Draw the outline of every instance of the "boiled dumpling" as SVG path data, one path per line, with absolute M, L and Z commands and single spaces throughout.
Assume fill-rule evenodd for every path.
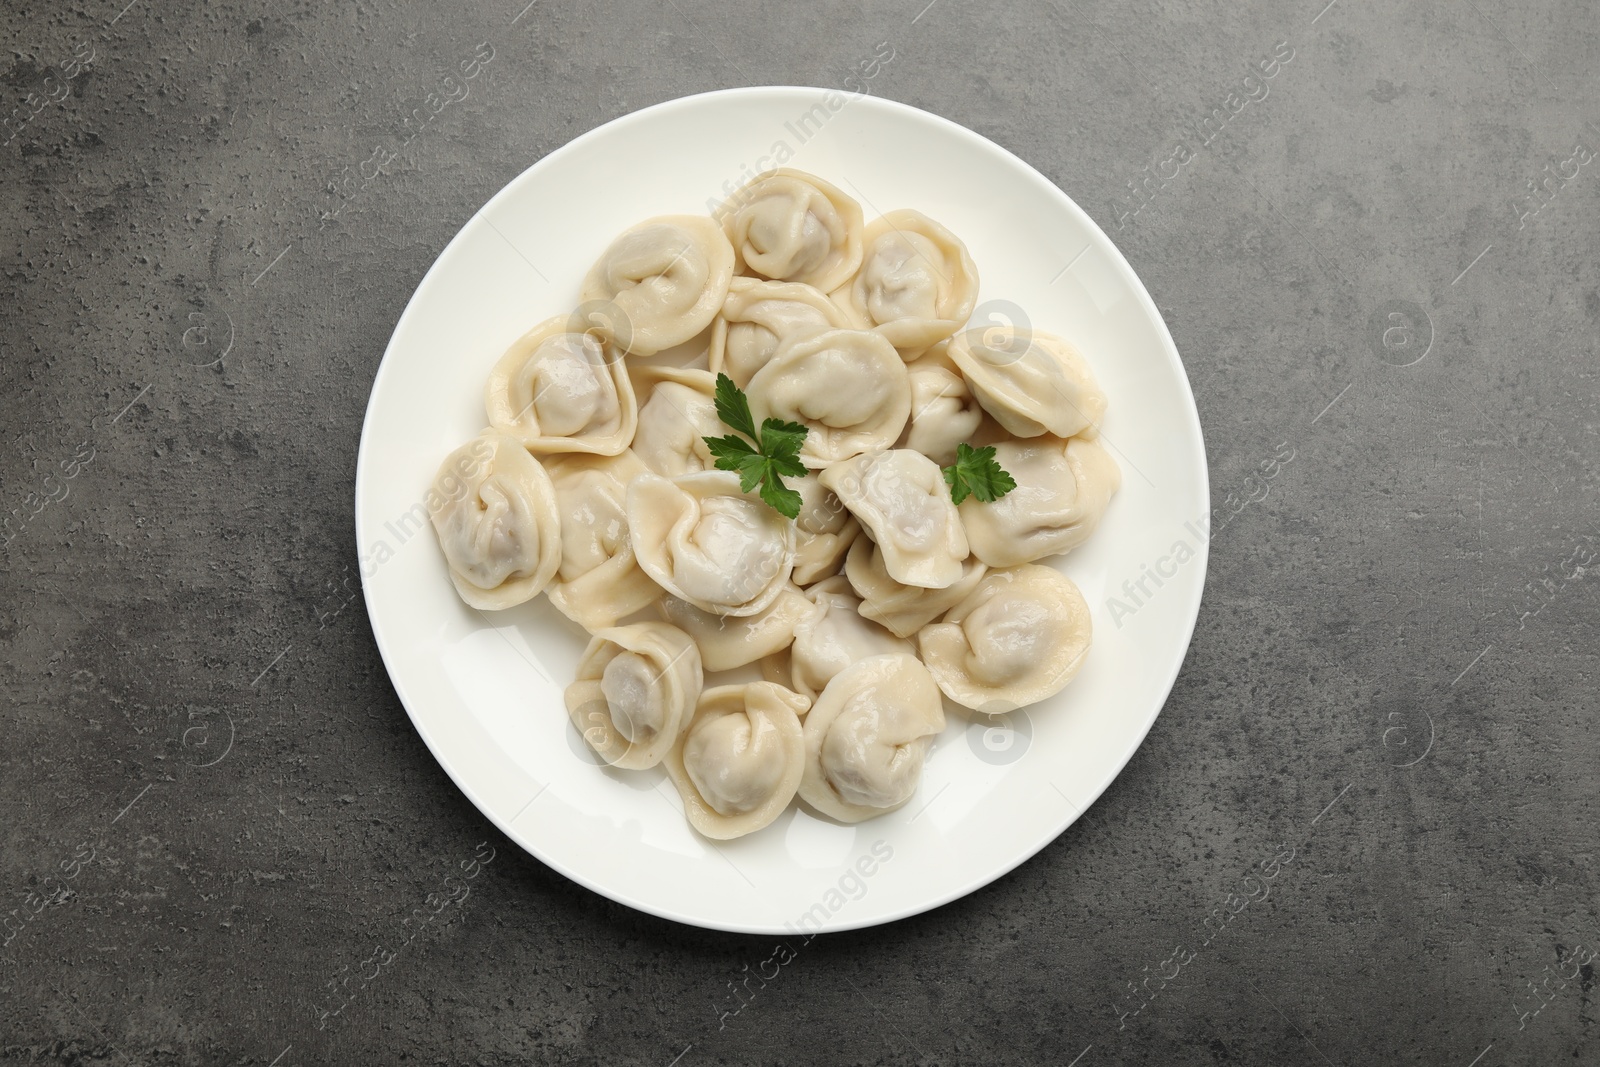
M 762 658 L 756 665 L 762 680 L 774 683 L 787 688 L 791 685 L 792 673 L 788 649 L 783 649 Z
M 851 664 L 871 656 L 894 653 L 915 655 L 915 648 L 909 640 L 895 636 L 878 624 L 862 617 L 858 612 L 861 601 L 844 576 L 835 576 L 815 585 L 804 592 L 812 607 L 795 627 L 791 656 L 793 689 L 814 700 L 833 677 Z
M 713 329 L 708 357 L 710 372 L 724 372 L 742 389 L 787 340 L 828 329 L 849 328 L 852 320 L 821 291 L 805 284 L 735 278 Z
M 704 668 L 708 671 L 722 671 L 734 669 L 783 651 L 792 641 L 796 625 L 812 610 L 811 601 L 791 583 L 787 583 L 768 607 L 752 615 L 737 617 L 714 615 L 675 597 L 663 596 L 656 607 L 661 616 L 690 635 L 700 648 Z
M 485 610 L 509 608 L 528 601 L 542 591 L 562 561 L 561 529 L 553 487 L 544 467 L 515 439 L 487 429 L 478 439 L 454 451 L 442 463 L 427 502 L 452 581 L 462 599 L 472 607 Z
M 626 513 L 627 485 L 648 468 L 628 449 L 615 456 L 568 454 L 550 457 L 545 464 L 553 484 L 561 522 L 562 562 L 548 590 L 551 602 L 568 617 L 591 632 L 613 625 L 621 618 L 648 606 L 662 595 L 661 589 L 638 565 L 631 542 Z
M 910 413 L 910 386 L 905 364 L 887 340 L 877 333 L 852 330 L 831 330 L 800 338 L 785 345 L 750 381 L 747 390 L 751 410 L 758 426 L 767 417 L 805 424 L 809 431 L 799 457 L 807 467 L 821 468 L 862 453 L 890 447 L 901 435 Z
M 647 472 L 636 477 L 628 488 L 627 511 L 632 542 L 641 567 L 667 592 L 715 615 L 749 616 L 767 608 L 789 582 L 794 556 L 794 528 L 790 521 L 756 497 L 741 493 L 739 475 L 729 471 L 707 471 L 668 479 Z
M 666 768 L 682 799 L 690 825 L 706 837 L 722 840 L 740 837 L 769 825 L 786 809 L 796 793 L 803 771 L 805 752 L 799 716 L 808 709 L 808 699 L 772 682 L 714 687 L 703 692 L 692 720 L 665 760 Z
M 845 573 L 850 584 L 863 599 L 859 610 L 863 617 L 879 623 L 897 636 L 908 637 L 964 599 L 977 585 L 987 571 L 986 566 L 974 555 L 963 561 L 961 577 L 943 590 L 904 585 L 894 580 L 888 573 L 881 547 L 864 536 L 853 544 L 846 558 Z
M 738 191 L 717 211 L 741 271 L 769 279 L 804 283 L 828 293 L 856 273 L 862 258 L 862 213 L 855 201 L 824 180 L 797 170 L 783 169 L 762 173 Z
M 823 814 L 845 822 L 856 822 L 891 811 L 906 803 L 917 789 L 930 745 L 946 724 L 939 690 L 926 667 L 912 654 L 892 653 L 862 659 L 832 677 L 804 721 L 805 765 L 799 790 L 800 798 Z
M 985 329 L 974 328 L 958 334 L 947 349 L 981 406 L 1008 431 L 1017 437 L 1033 437 L 1048 433 L 1063 438 L 1097 430 L 1106 408 L 1106 399 L 1081 354 L 1065 340 L 1050 334 L 1007 326 L 997 326 Z
M 714 393 L 715 377 L 705 370 L 651 367 L 640 377 L 655 380 L 639 410 L 638 425 L 632 447 L 636 455 L 654 472 L 666 478 L 713 468 L 714 462 L 705 441 L 706 437 L 727 434 L 715 409 Z
M 939 341 L 951 337 L 972 315 L 978 288 L 978 272 L 963 242 L 937 222 L 914 210 L 893 210 L 867 226 L 863 236 L 864 259 L 856 276 L 833 295 L 861 328 L 877 328 L 900 350 L 914 354 Z
M 621 353 L 589 333 L 571 331 L 566 317 L 550 318 L 514 342 L 492 369 L 485 390 L 485 408 L 490 425 L 536 453 L 583 452 L 613 455 L 627 447 L 635 432 L 637 412 L 633 388 L 623 366 Z
M 690 340 L 708 326 L 723 305 L 734 271 L 733 250 L 720 226 L 705 216 L 676 215 L 651 218 L 622 233 L 601 255 L 584 280 L 580 297 L 585 306 L 610 304 L 609 309 L 593 312 L 593 327 L 608 335 L 621 350 L 644 357 Z
M 1092 625 L 1088 607 L 1074 582 L 1051 567 L 1030 564 L 1006 570 L 990 570 L 974 591 L 939 622 L 926 627 L 917 635 L 923 659 L 944 693 L 955 702 L 978 711 L 997 715 L 1044 699 L 1062 690 L 1081 668 L 1091 640 Z
M 1069 551 L 1089 538 L 1121 483 L 1120 469 L 1110 455 L 1095 441 L 1076 438 L 1066 441 L 1048 436 L 997 444 L 995 457 L 1000 466 L 1014 477 L 1017 488 L 989 503 L 970 497 L 958 506 L 973 553 L 991 568 L 1010 567 Z
M 703 675 L 697 645 L 679 629 L 662 622 L 643 622 L 596 632 L 579 662 L 576 679 L 563 694 L 569 716 L 587 743 L 610 765 L 626 769 L 643 769 L 657 765 L 673 747 L 693 714 L 701 692 Z
M 795 520 L 796 538 L 796 554 L 793 580 L 797 585 L 806 586 L 838 573 L 849 548 L 861 531 L 860 525 L 836 495 L 821 485 L 818 472 L 813 470 L 802 478 L 789 480 L 787 484 L 801 495 L 800 510 Z
M 972 394 L 959 370 L 946 354 L 946 346 L 941 344 L 907 366 L 911 393 L 911 416 L 897 446 L 921 452 L 941 467 L 955 463 L 958 444 L 976 442 L 985 413 Z
M 820 475 L 821 484 L 835 493 L 878 546 L 889 576 L 901 584 L 939 590 L 956 583 L 962 576 L 969 549 L 967 537 L 940 467 L 921 454 L 906 448 L 860 456 L 830 467 Z

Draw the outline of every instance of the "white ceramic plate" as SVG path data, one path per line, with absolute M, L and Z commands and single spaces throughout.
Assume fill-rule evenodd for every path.
M 1206 566 L 1207 475 L 1199 420 L 1179 356 L 1150 297 L 1112 242 L 1074 202 L 1018 157 L 956 124 L 902 104 L 811 88 L 772 87 L 718 92 L 671 101 L 618 119 L 551 153 L 505 187 L 462 228 L 426 275 L 398 323 L 374 383 L 361 442 L 356 485 L 356 531 L 372 628 L 396 690 L 433 755 L 485 815 L 529 852 L 577 882 L 628 906 L 693 925 L 753 933 L 853 929 L 902 918 L 959 898 L 1008 872 L 1057 837 L 1113 780 L 1147 734 L 1175 680 L 1197 617 Z M 543 599 L 506 613 L 479 614 L 457 599 L 421 501 L 442 458 L 484 426 L 483 383 L 496 357 L 531 325 L 575 306 L 580 278 L 616 233 L 653 214 L 699 213 L 751 175 L 778 162 L 815 172 L 858 198 L 868 220 L 889 209 L 912 206 L 941 221 L 966 241 L 981 275 L 979 319 L 1006 317 L 1020 307 L 1035 326 L 1072 338 L 1088 355 L 1111 403 L 1103 434 L 1123 468 L 1123 487 L 1094 537 L 1059 563 L 1081 588 L 1094 614 L 1095 638 L 1086 667 L 1062 695 L 995 722 L 972 722 L 953 713 L 929 760 L 918 794 L 901 811 L 855 826 L 838 825 L 794 807 L 763 832 L 716 845 L 691 832 L 664 772 L 621 772 L 599 766 L 567 719 L 562 698 L 586 638 Z

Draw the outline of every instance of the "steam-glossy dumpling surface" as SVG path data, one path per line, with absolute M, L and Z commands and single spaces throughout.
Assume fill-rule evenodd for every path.
M 961 579 L 969 550 L 968 539 L 940 468 L 920 453 L 905 448 L 859 456 L 828 468 L 820 476 L 821 484 L 835 493 L 861 524 L 878 547 L 889 576 L 901 584 L 932 589 L 946 588 Z
M 860 532 L 860 525 L 834 493 L 821 485 L 818 471 L 812 470 L 804 477 L 786 479 L 786 484 L 801 495 L 800 510 L 795 520 L 796 538 L 796 557 L 793 579 L 797 585 L 807 586 L 839 573 L 847 551 Z
M 880 625 L 861 616 L 858 611 L 861 601 L 844 576 L 834 576 L 804 591 L 811 608 L 795 627 L 791 656 L 793 689 L 814 700 L 835 675 L 854 663 L 871 656 L 892 653 L 915 654 L 915 646 L 908 640 L 895 636 Z
M 963 561 L 961 576 L 946 588 L 934 589 L 905 585 L 890 577 L 882 548 L 865 536 L 853 544 L 846 558 L 845 573 L 851 585 L 862 598 L 860 614 L 879 623 L 897 636 L 908 637 L 964 599 L 977 585 L 987 571 L 986 566 L 973 555 Z
M 572 453 L 550 457 L 546 464 L 555 492 L 561 527 L 562 562 L 548 590 L 552 603 L 567 616 L 591 632 L 613 625 L 620 619 L 649 605 L 663 594 L 660 588 L 638 565 L 631 542 L 626 513 L 626 490 L 632 479 L 648 469 L 629 449 L 613 457 Z
M 690 635 L 700 647 L 704 668 L 709 671 L 726 671 L 749 664 L 785 649 L 791 644 L 796 626 L 811 610 L 812 602 L 793 584 L 786 584 L 768 606 L 755 614 L 737 617 L 716 615 L 672 596 L 664 596 L 656 607 L 664 618 Z
M 926 627 L 917 635 L 923 659 L 944 693 L 957 703 L 982 712 L 998 714 L 1045 699 L 1065 688 L 1081 667 L 1093 634 L 1088 608 L 1074 582 L 1051 567 L 1030 564 L 1006 570 L 990 570 L 974 591 L 939 622 Z
M 741 388 L 773 357 L 784 342 L 824 330 L 851 327 L 850 318 L 820 290 L 800 283 L 775 282 L 748 278 L 735 278 L 714 327 L 708 358 L 711 373 L 724 372 Z
M 921 452 L 942 467 L 955 463 L 959 443 L 975 443 L 984 413 L 958 369 L 946 354 L 946 346 L 940 345 L 907 366 L 911 393 L 911 415 L 897 446 Z
M 715 615 L 753 616 L 771 604 L 789 581 L 794 558 L 794 528 L 790 521 L 756 497 L 741 493 L 736 472 L 706 471 L 669 480 L 650 473 L 640 474 L 629 485 L 627 504 L 630 534 L 640 566 L 667 592 Z
M 626 769 L 644 769 L 658 764 L 676 743 L 695 710 L 702 687 L 702 668 L 697 646 L 686 634 L 665 622 L 646 622 L 597 631 L 579 662 L 576 680 L 564 693 L 565 703 L 572 721 L 587 743 L 609 764 Z
M 1086 540 L 1098 524 L 1121 481 L 1120 469 L 1110 455 L 1095 441 L 1078 438 L 1067 440 L 1045 436 L 996 444 L 996 461 L 1015 478 L 1017 488 L 989 503 L 970 497 L 958 507 L 974 554 L 992 568 L 1010 567 L 1070 551 Z
M 940 693 L 926 667 L 912 654 L 893 653 L 863 658 L 832 677 L 804 721 L 805 767 L 799 790 L 802 799 L 822 813 L 845 822 L 857 822 L 898 808 L 909 800 L 917 788 L 931 741 L 944 729 L 945 721 Z
M 708 436 L 721 436 L 727 433 L 715 409 L 714 395 L 715 379 L 709 372 L 695 369 L 653 368 L 647 376 L 652 380 L 639 411 L 637 431 L 633 443 L 633 452 L 654 472 L 667 478 L 714 468 L 714 462 L 705 441 Z
M 637 412 L 633 388 L 624 370 L 620 353 L 588 333 L 570 331 L 568 319 L 558 317 L 546 321 L 514 342 L 492 369 L 485 390 L 486 415 L 492 428 L 514 438 L 535 453 L 583 452 L 613 455 L 627 447 L 635 431 Z
M 1106 410 L 1106 399 L 1079 351 L 1063 339 L 1043 332 L 999 326 L 962 331 L 952 341 L 947 351 L 983 408 L 1010 433 L 1019 437 L 1033 437 L 1048 433 L 1064 438 L 1097 430 Z
M 715 221 L 702 216 L 676 215 L 652 218 L 625 231 L 602 254 L 584 280 L 581 298 L 593 321 L 589 324 L 609 336 L 618 347 L 633 355 L 647 356 L 689 340 L 709 325 L 724 303 L 733 274 L 733 249 Z M 597 311 L 595 305 L 610 305 Z
M 834 295 L 861 327 L 878 329 L 899 349 L 914 353 L 953 335 L 972 314 L 978 287 L 978 272 L 963 242 L 943 226 L 917 211 L 897 209 L 868 224 L 863 236 L 864 256 L 859 272 Z
M 739 270 L 769 279 L 804 283 L 828 293 L 856 272 L 862 257 L 862 214 L 858 204 L 831 184 L 815 176 L 793 169 L 781 169 L 761 174 L 737 192 L 719 209 L 719 218 L 734 249 Z
M 428 499 L 430 514 L 454 584 L 462 599 L 472 607 L 486 610 L 510 608 L 535 597 L 556 572 L 562 558 L 561 531 L 553 488 L 546 470 L 517 440 L 493 431 L 485 431 L 479 438 L 456 450 L 442 463 Z
M 890 447 L 903 431 L 910 413 L 910 386 L 905 364 L 887 340 L 877 333 L 852 330 L 830 330 L 801 338 L 786 345 L 752 378 L 747 389 L 751 411 L 758 425 L 768 416 L 805 425 L 809 429 L 800 457 L 805 466 L 818 469 L 862 453 Z
M 798 789 L 806 755 L 799 717 L 810 704 L 804 697 L 772 682 L 755 682 L 744 685 L 722 686 L 704 690 L 692 721 L 665 760 L 666 769 L 679 792 L 690 824 L 704 836 L 719 840 L 739 837 L 769 825 L 786 809 Z

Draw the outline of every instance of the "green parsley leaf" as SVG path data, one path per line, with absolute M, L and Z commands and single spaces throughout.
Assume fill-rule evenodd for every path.
M 706 443 L 715 460 L 716 469 L 734 471 L 740 473 L 741 491 L 753 492 L 765 476 L 768 462 L 766 458 L 757 453 L 751 445 L 739 437 L 730 435 L 720 438 L 706 438 Z
M 797 490 L 787 488 L 775 474 L 762 483 L 760 493 L 762 499 L 780 513 L 791 519 L 797 519 L 803 499 Z
M 718 374 L 715 392 L 715 405 L 719 417 L 724 423 L 751 440 L 733 435 L 704 439 L 718 469 L 738 472 L 742 492 L 759 491 L 762 500 L 788 518 L 797 518 L 801 504 L 800 494 L 783 483 L 781 475 L 804 477 L 808 471 L 798 456 L 808 433 L 807 426 L 774 418 L 766 419 L 757 433 L 746 397 L 726 374 Z
M 779 474 L 795 477 L 804 477 L 809 473 L 808 469 L 797 457 L 787 456 L 770 457 L 771 468 Z
M 751 455 L 739 463 L 738 470 L 740 477 L 741 491 L 747 493 L 754 491 L 769 477 L 769 461 L 758 455 Z
M 958 445 L 956 463 L 943 469 L 944 479 L 950 487 L 953 503 L 960 504 L 970 495 L 983 502 L 990 502 L 1003 496 L 1016 488 L 1016 480 L 999 465 L 995 458 L 996 450 L 992 445 L 974 449 L 964 442 Z
M 719 373 L 716 382 L 714 398 L 717 413 L 722 422 L 754 441 L 758 437 L 746 396 L 725 373 Z
M 745 456 L 758 455 L 753 446 L 743 439 L 732 435 L 714 438 L 708 437 L 704 439 L 712 456 L 718 460 L 717 468 L 727 470 L 738 469 L 737 463 Z M 732 461 L 730 465 L 723 465 L 723 459 Z
M 797 456 L 806 438 L 808 430 L 805 426 L 768 417 L 761 427 L 760 440 L 762 452 L 772 458 L 793 458 Z

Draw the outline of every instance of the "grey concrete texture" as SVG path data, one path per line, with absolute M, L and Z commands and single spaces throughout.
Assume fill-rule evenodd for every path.
M 1600 745 L 1594 730 L 1600 625 L 1596 489 L 1600 212 L 1600 27 L 1583 0 L 1204 4 L 1189 0 L 785 4 L 490 2 L 102 0 L 8 4 L 0 18 L 4 209 L 0 216 L 0 686 L 5 744 L 0 749 L 0 1064 L 851 1064 L 1600 1064 L 1594 988 Z M 392 327 L 424 271 L 466 218 L 513 176 L 577 134 L 639 107 L 703 90 L 758 83 L 841 85 L 882 40 L 896 53 L 869 88 L 968 125 L 1039 167 L 1101 222 L 1148 285 L 1185 357 L 1204 424 L 1217 516 L 1204 604 L 1183 673 L 1146 745 L 1089 814 L 1017 872 L 930 915 L 799 945 L 773 978 L 775 939 L 709 933 L 631 912 L 566 881 L 499 836 L 434 763 L 391 690 L 359 600 L 352 511 L 355 456 L 367 393 Z M 485 42 L 494 50 L 469 92 L 417 133 L 405 122 Z

